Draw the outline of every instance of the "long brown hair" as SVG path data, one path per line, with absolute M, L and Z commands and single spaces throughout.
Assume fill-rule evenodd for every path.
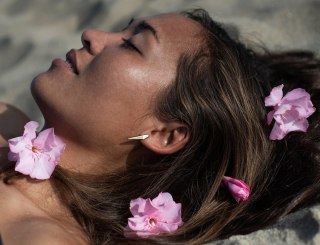
M 183 55 L 179 61 L 176 80 L 159 94 L 154 111 L 159 118 L 166 121 L 180 121 L 190 128 L 190 140 L 184 149 L 175 154 L 162 157 L 159 161 L 150 163 L 142 160 L 125 169 L 99 176 L 82 176 L 57 168 L 51 180 L 62 200 L 87 233 L 92 244 L 107 244 L 130 243 L 122 235 L 129 216 L 129 200 L 139 197 L 155 197 L 160 192 L 170 192 L 176 202 L 182 203 L 182 217 L 185 224 L 174 233 L 137 242 L 137 244 L 200 244 L 238 234 L 243 234 L 256 230 L 273 223 L 283 216 L 307 205 L 317 199 L 320 188 L 320 148 L 319 114 L 320 106 L 320 63 L 311 52 L 287 52 L 274 54 L 266 51 L 262 54 L 258 54 L 236 41 L 232 40 L 222 27 L 211 19 L 204 10 L 196 10 L 182 14 L 201 24 L 203 28 L 197 52 Z M 280 141 L 270 141 L 268 137 L 271 129 L 266 123 L 267 110 L 264 105 L 264 99 L 270 92 L 272 87 L 284 83 L 286 91 L 298 87 L 305 88 L 310 94 L 317 111 L 309 119 L 310 126 L 307 133 L 293 132 Z M 224 175 L 240 179 L 249 184 L 252 190 L 251 197 L 245 202 L 237 204 L 221 184 Z

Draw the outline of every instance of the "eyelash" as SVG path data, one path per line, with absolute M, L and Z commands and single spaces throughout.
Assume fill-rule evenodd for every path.
M 131 49 L 138 52 L 140 54 L 142 54 L 140 50 L 129 40 L 124 38 L 122 38 L 123 42 L 122 47 L 126 48 Z

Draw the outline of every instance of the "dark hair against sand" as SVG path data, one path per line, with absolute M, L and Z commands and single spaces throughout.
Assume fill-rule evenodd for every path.
M 319 143 L 320 139 L 319 122 L 320 98 L 320 62 L 309 52 L 264 53 L 259 55 L 233 40 L 228 35 L 217 23 L 213 22 L 204 10 L 196 10 L 183 14 L 203 25 L 197 53 L 183 55 L 178 65 L 177 77 L 171 86 L 162 91 L 157 100 L 155 112 L 162 120 L 183 122 L 190 128 L 190 141 L 184 149 L 173 155 L 166 156 L 154 162 L 147 162 L 143 159 L 135 165 L 111 174 L 96 176 L 82 176 L 57 168 L 51 181 L 65 204 L 71 211 L 88 235 L 92 244 L 110 244 L 129 243 L 123 236 L 123 229 L 127 222 L 130 200 L 138 197 L 153 198 L 160 192 L 170 192 L 176 202 L 181 202 L 184 225 L 173 234 L 135 242 L 139 244 L 201 244 L 233 235 L 251 232 L 273 223 L 283 216 L 309 204 L 317 199 L 320 188 L 320 154 Z M 264 97 L 270 94 L 271 87 L 285 83 L 285 91 L 299 87 L 304 88 L 311 94 L 313 103 L 317 109 L 316 113 L 309 118 L 310 125 L 307 133 L 293 132 L 280 141 L 271 141 L 267 138 L 272 128 L 266 124 L 267 110 L 264 105 Z M 248 201 L 237 204 L 221 184 L 224 175 L 240 179 L 251 185 L 252 193 Z M 6 177 L 10 178 L 9 170 Z

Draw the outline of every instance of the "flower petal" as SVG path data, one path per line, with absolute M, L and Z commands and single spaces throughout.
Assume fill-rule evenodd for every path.
M 20 152 L 19 155 L 17 162 L 16 161 L 15 171 L 17 171 L 23 174 L 28 175 L 33 171 L 34 165 L 35 165 L 34 160 L 32 153 L 32 151 L 25 150 Z
M 148 217 L 146 216 L 135 216 L 137 217 L 132 217 L 128 219 L 128 226 L 129 226 L 131 230 L 140 231 L 148 231 L 150 230 L 150 226 L 148 226 L 148 220 L 147 222 Z
M 27 136 L 28 138 L 32 139 L 36 138 L 36 129 L 38 128 L 39 124 L 40 123 L 33 121 L 31 121 L 27 123 L 24 127 L 24 132 L 23 136 Z
M 169 223 L 159 222 L 155 228 L 153 230 L 154 233 L 170 233 L 175 231 L 182 225 L 180 225 L 173 223 Z
M 281 100 L 283 96 L 283 92 L 282 90 L 284 86 L 283 84 L 273 88 L 270 93 L 270 95 L 265 98 L 265 106 L 274 106 L 278 104 Z
M 306 118 L 308 117 L 315 112 L 316 109 L 314 108 L 312 103 L 310 94 L 303 89 L 299 88 L 297 88 L 287 93 L 283 98 L 283 104 L 289 104 L 295 107 L 297 107 L 300 113 L 300 117 L 304 117 Z
M 18 153 L 23 150 L 27 148 L 32 148 L 32 143 L 31 139 L 30 139 L 26 137 L 18 137 L 10 139 L 9 138 L 8 143 L 10 151 L 14 153 Z
M 301 119 L 293 121 L 293 122 L 286 124 L 280 126 L 283 130 L 289 133 L 290 132 L 297 131 L 306 132 L 309 125 L 309 124 L 307 120 L 308 119 L 302 118 Z
M 130 229 L 130 228 L 128 225 L 126 228 L 125 226 L 124 232 L 124 236 L 128 238 L 147 238 L 152 236 L 159 235 L 159 233 L 157 233 L 150 231 L 138 230 L 134 230 Z
M 39 124 L 37 122 L 31 121 L 24 126 L 24 131 L 23 136 L 13 138 L 8 140 L 9 147 L 11 152 L 16 153 L 18 153 L 26 148 L 30 148 L 31 151 L 32 145 L 32 140 L 36 138 L 36 134 L 35 131 L 37 128 Z
M 54 134 L 54 130 L 53 128 L 49 128 L 39 133 L 38 137 L 34 140 L 34 146 L 40 149 L 44 152 L 50 156 L 49 161 L 57 163 L 60 159 L 60 157 L 64 151 L 65 147 L 65 143 L 57 136 Z
M 159 221 L 171 223 L 183 223 L 181 217 L 181 204 L 179 203 L 174 202 L 174 201 L 170 193 L 162 193 L 161 191 L 157 197 L 152 200 L 153 205 L 158 208 L 157 213 L 157 217 Z
M 281 128 L 279 123 L 276 122 L 273 127 L 269 137 L 270 140 L 282 140 L 287 134 L 287 132 Z
M 149 218 L 146 216 L 142 216 L 144 217 L 133 217 L 128 219 L 128 224 L 126 228 L 124 230 L 124 235 L 129 238 L 136 238 L 140 237 L 141 238 L 145 238 L 156 235 L 160 234 L 160 232 L 154 227 L 156 226 L 151 226 L 148 221 Z
M 53 129 L 51 128 L 47 129 L 46 129 L 40 132 L 36 139 L 33 142 L 34 146 L 37 146 L 35 147 L 40 148 L 46 151 L 49 151 L 51 148 L 52 143 L 53 145 Z
M 292 101 L 285 101 L 284 104 L 289 104 L 299 112 L 299 117 L 308 117 L 309 111 L 308 105 L 308 101 L 305 96 L 300 98 Z M 312 109 L 314 108 L 309 108 Z
M 53 142 L 53 146 L 50 152 L 49 151 L 50 156 L 55 158 L 56 161 L 59 161 L 60 159 L 60 157 L 63 153 L 65 149 L 66 145 L 61 138 L 55 135 L 53 135 Z M 53 134 L 53 132 L 51 133 Z
M 181 224 L 183 223 L 181 217 L 181 205 L 182 204 L 173 202 L 171 203 L 166 205 L 166 207 L 158 210 L 157 215 L 159 221 L 170 223 Z
M 275 115 L 274 117 L 276 121 L 277 122 L 282 125 L 284 124 L 288 124 L 292 123 L 300 118 L 299 116 L 299 112 L 298 112 L 295 107 L 294 109 L 288 110 L 280 114 Z
M 131 237 L 132 238 L 137 237 L 141 237 L 145 238 L 151 235 L 151 229 L 152 227 L 148 225 L 148 217 L 146 216 L 136 216 L 138 217 L 133 217 L 128 219 L 128 224 L 124 231 L 124 235 L 127 237 Z
M 30 175 L 31 178 L 35 178 L 40 180 L 49 179 L 51 176 L 54 170 L 56 165 L 54 162 L 50 161 L 49 156 L 44 154 L 40 154 L 42 155 L 35 161 L 34 167 Z
M 152 200 L 152 203 L 157 207 L 165 206 L 167 203 L 171 203 L 174 202 L 172 197 L 170 193 L 164 193 L 160 192 L 159 195 Z
M 293 101 L 298 99 L 306 97 L 305 98 L 309 100 L 310 100 L 310 94 L 303 89 L 301 88 L 298 88 L 294 89 L 290 91 L 283 97 L 283 101 Z
M 270 111 L 267 115 L 267 123 L 269 126 L 272 122 L 275 111 L 274 110 Z
M 139 215 L 143 215 L 144 213 L 145 208 L 146 200 L 142 198 L 136 198 L 138 199 L 134 199 L 130 201 L 130 210 L 133 216 Z
M 154 213 L 158 213 L 159 209 L 158 211 L 159 208 L 153 205 L 152 201 L 148 198 L 147 200 L 146 198 L 145 208 L 143 213 L 144 215 L 153 216 Z
M 305 117 L 308 117 L 312 115 L 316 110 L 315 106 L 314 108 L 312 102 L 310 99 L 307 103 L 307 116 Z

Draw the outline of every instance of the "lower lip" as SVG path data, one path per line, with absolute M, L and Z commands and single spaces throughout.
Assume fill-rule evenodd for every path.
M 52 61 L 52 65 L 55 67 L 59 67 L 67 70 L 74 74 L 74 73 L 72 69 L 64 60 L 60 59 L 55 59 Z

